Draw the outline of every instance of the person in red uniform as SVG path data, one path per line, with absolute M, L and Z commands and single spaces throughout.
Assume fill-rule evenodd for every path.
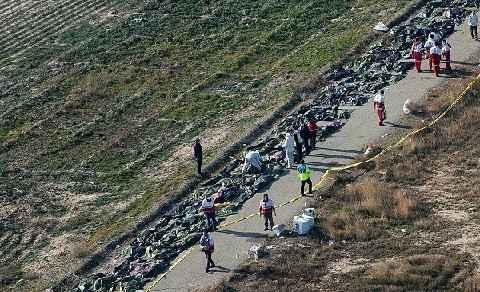
M 205 253 L 207 262 L 206 267 L 206 272 L 208 273 L 210 269 L 211 268 L 215 267 L 215 263 L 213 261 L 211 257 L 213 252 L 214 252 L 214 244 L 213 237 L 209 233 L 207 229 L 205 229 L 200 240 L 201 250 Z
M 272 212 L 276 217 L 276 213 L 273 201 L 269 199 L 268 194 L 264 194 L 263 199 L 260 203 L 259 209 L 260 215 L 264 217 L 265 231 L 269 229 L 269 222 L 270 224 L 270 229 L 271 231 L 274 225 Z
M 420 37 L 416 37 L 411 49 L 411 56 L 415 61 L 415 65 L 417 72 L 421 73 L 421 66 L 423 55 L 423 44 Z
M 435 46 L 435 34 L 433 33 L 431 33 L 428 38 L 426 42 L 425 43 L 424 47 L 426 52 L 426 59 L 430 60 L 429 61 L 429 67 L 431 71 L 432 69 L 432 60 L 430 56 L 430 54 L 431 48 Z
M 213 228 L 213 230 L 216 230 L 216 226 L 218 223 L 216 219 L 214 200 L 212 197 L 205 196 L 204 200 L 202 202 L 201 208 L 204 213 L 207 223 L 208 228 Z
M 430 47 L 430 58 L 431 62 L 433 65 L 433 71 L 435 75 L 435 76 L 439 77 L 440 69 L 440 64 L 442 51 L 439 47 L 438 41 L 431 49 Z
M 307 125 L 310 141 L 310 150 L 311 150 L 315 149 L 316 143 L 317 133 L 318 127 L 315 121 L 311 120 L 310 119 Z
M 376 111 L 378 118 L 378 125 L 380 126 L 384 126 L 383 122 L 385 119 L 385 105 L 384 101 L 385 99 L 384 94 L 384 90 L 382 90 L 374 97 L 373 101 L 374 107 L 374 111 Z
M 442 47 L 442 56 L 445 62 L 445 67 L 446 71 L 450 72 L 452 70 L 451 67 L 451 45 L 446 41 L 448 40 L 443 40 Z

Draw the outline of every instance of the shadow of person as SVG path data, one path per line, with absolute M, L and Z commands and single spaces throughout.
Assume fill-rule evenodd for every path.
M 383 123 L 386 124 L 390 126 L 395 128 L 406 129 L 412 129 L 412 127 L 410 126 L 398 124 L 386 121 Z
M 214 267 L 209 269 L 209 272 L 214 273 L 227 273 L 231 272 L 231 269 L 223 267 L 224 266 L 216 266 Z
M 263 238 L 267 237 L 267 235 L 263 233 L 249 232 L 244 232 L 229 230 L 220 230 L 217 232 L 222 233 L 234 235 L 238 237 L 255 238 Z

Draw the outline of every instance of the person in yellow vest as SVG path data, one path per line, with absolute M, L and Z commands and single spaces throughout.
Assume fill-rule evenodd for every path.
M 264 217 L 265 231 L 269 229 L 269 222 L 270 224 L 270 230 L 272 230 L 274 225 L 272 212 L 276 217 L 276 213 L 273 201 L 269 199 L 268 194 L 264 194 L 263 199 L 260 203 L 259 209 L 260 215 Z
M 301 182 L 301 195 L 304 196 L 305 194 L 304 192 L 305 184 L 308 184 L 309 186 L 309 194 L 313 193 L 312 192 L 312 188 L 311 173 L 309 168 L 305 164 L 304 160 L 302 160 L 300 164 L 297 168 L 297 173 L 299 178 Z

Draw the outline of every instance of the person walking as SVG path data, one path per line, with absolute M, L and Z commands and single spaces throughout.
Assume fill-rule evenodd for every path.
M 469 27 L 471 38 L 477 40 L 478 38 L 477 25 L 478 27 L 478 17 L 476 11 L 472 11 L 470 15 L 467 18 L 467 23 Z
M 211 230 L 215 230 L 216 232 L 216 226 L 218 223 L 216 219 L 214 200 L 213 198 L 206 195 L 202 202 L 201 208 L 204 213 L 206 220 L 208 229 Z
M 309 135 L 308 128 L 306 124 L 303 124 L 300 129 L 300 136 L 305 149 L 305 155 L 309 155 L 311 148 L 309 142 Z
M 416 37 L 411 49 L 411 56 L 415 61 L 415 66 L 418 73 L 421 73 L 421 66 L 423 57 L 423 53 L 424 47 L 423 49 L 423 44 L 420 37 Z
M 193 146 L 194 157 L 197 162 L 197 173 L 198 175 L 202 175 L 202 169 L 203 151 L 202 146 L 199 139 L 196 139 L 195 143 Z
M 382 90 L 376 95 L 375 96 L 373 100 L 374 110 L 375 111 L 376 111 L 378 119 L 378 125 L 380 126 L 384 126 L 383 121 L 384 121 L 386 117 L 385 112 L 385 105 L 384 101 L 385 99 L 384 94 L 384 90 Z
M 294 162 L 294 151 L 295 144 L 294 139 L 290 133 L 288 131 L 285 136 L 285 139 L 282 146 L 283 146 L 287 163 L 287 168 L 291 168 L 291 167 Z
M 295 144 L 296 152 L 297 154 L 296 161 L 294 162 L 299 163 L 303 158 L 303 153 L 302 151 L 303 145 L 302 145 L 298 129 L 297 131 L 295 131 L 293 135 Z
M 268 197 L 268 194 L 263 194 L 263 199 L 260 203 L 259 209 L 260 215 L 261 216 L 263 215 L 264 219 L 265 231 L 270 230 L 268 229 L 272 230 L 274 225 L 273 218 L 273 213 L 276 217 L 276 213 L 273 201 Z M 270 223 L 270 227 L 269 229 L 269 225 Z
M 451 72 L 451 45 L 446 41 L 448 40 L 443 40 L 442 45 L 442 56 L 445 62 L 445 67 L 446 71 Z
M 207 229 L 205 229 L 200 240 L 201 250 L 205 253 L 206 259 L 206 272 L 208 273 L 210 269 L 211 268 L 215 267 L 215 264 L 212 259 L 212 254 L 214 251 L 214 242 L 213 237 L 209 233 Z
M 430 58 L 431 62 L 433 65 L 433 71 L 436 77 L 439 77 L 440 69 L 440 63 L 441 59 L 442 51 L 439 47 L 439 43 L 437 42 L 430 50 Z
M 297 174 L 301 182 L 301 195 L 304 196 L 305 194 L 304 192 L 305 184 L 309 184 L 309 190 L 308 194 L 312 194 L 312 187 L 313 187 L 311 179 L 311 174 L 310 170 L 303 160 L 302 160 L 300 164 L 297 168 Z
M 307 125 L 309 135 L 310 143 L 310 150 L 314 150 L 316 146 L 317 133 L 318 127 L 315 121 L 311 119 L 310 119 Z
M 432 70 L 432 60 L 430 57 L 430 49 L 435 46 L 435 35 L 434 33 L 430 33 L 426 42 L 425 43 L 424 47 L 426 52 L 426 59 L 430 60 L 429 61 L 429 66 L 431 72 Z

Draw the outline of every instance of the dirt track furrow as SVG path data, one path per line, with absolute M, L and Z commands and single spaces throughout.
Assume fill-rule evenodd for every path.
M 8 11 L 15 10 L 17 8 L 18 4 L 18 2 L 14 0 L 10 0 L 12 1 L 7 1 L 0 3 L 0 11 Z
M 93 12 L 100 7 L 104 6 L 104 2 L 99 3 L 92 0 L 84 3 L 80 6 L 75 6 L 71 8 L 76 9 L 74 13 L 71 9 L 53 13 L 51 18 L 47 22 L 42 20 L 41 25 L 31 29 L 31 27 L 25 27 L 16 33 L 5 38 L 0 48 L 1 51 L 8 51 L 9 49 L 16 48 L 20 45 L 25 44 L 27 40 L 31 43 L 35 41 L 39 34 L 43 34 L 52 33 L 55 29 L 63 27 L 66 25 L 70 24 L 89 13 Z
M 0 29 L 0 34 L 13 30 L 17 33 L 24 28 L 28 26 L 32 23 L 43 21 L 45 16 L 46 17 L 52 14 L 52 8 L 57 10 L 66 5 L 73 2 L 66 0 L 60 2 L 54 7 L 46 5 L 45 6 L 41 6 L 37 9 L 36 9 L 41 3 L 37 1 L 32 4 L 33 5 L 28 6 L 20 11 L 16 11 L 16 13 L 11 13 L 10 11 L 0 10 L 0 14 L 1 20 L 3 26 Z
M 52 35 L 44 36 L 48 33 L 53 34 L 57 34 L 61 32 L 66 29 L 71 28 L 76 22 L 81 20 L 89 13 L 95 12 L 98 13 L 108 8 L 104 6 L 102 7 L 95 7 L 81 15 L 77 15 L 71 22 L 67 24 L 65 23 L 60 26 L 50 27 L 50 29 L 45 29 L 42 35 L 37 34 L 35 38 L 28 37 L 29 41 L 28 43 L 24 43 L 23 45 L 19 42 L 13 45 L 9 46 L 5 51 L 13 49 L 19 49 L 12 55 L 7 56 L 0 60 L 0 70 L 7 66 L 10 61 L 24 53 L 28 49 L 27 45 L 31 45 L 33 42 L 37 46 L 44 44 L 46 41 L 52 37 Z M 23 46 L 20 48 L 18 47 Z
M 6 9 L 0 8 L 0 15 L 2 26 L 2 28 L 0 28 L 0 32 L 8 32 L 16 29 L 15 25 L 25 20 L 26 16 L 39 6 L 42 4 L 38 1 L 29 1 L 15 7 L 15 11 L 11 11 L 11 9 Z M 47 9 L 49 7 L 43 7 L 43 10 Z M 35 12 L 41 11 L 41 8 Z

